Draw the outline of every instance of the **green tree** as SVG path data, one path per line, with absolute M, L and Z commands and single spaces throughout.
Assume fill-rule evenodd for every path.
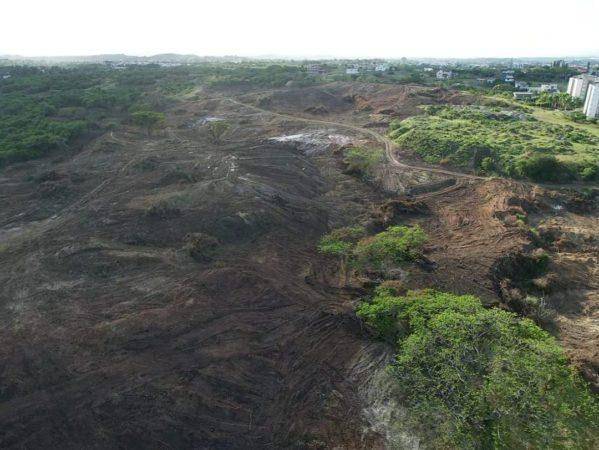
M 209 136 L 212 142 L 216 144 L 221 144 L 223 135 L 230 129 L 230 124 L 223 120 L 214 120 L 216 121 L 211 121 L 207 123 L 207 127 Z
M 164 124 L 165 120 L 165 116 L 163 113 L 152 111 L 139 111 L 133 113 L 132 116 L 133 122 L 137 125 L 145 129 L 147 135 L 151 135 L 153 129 Z
M 379 290 L 373 300 L 360 306 L 357 313 L 377 334 L 395 345 L 396 357 L 389 369 L 401 392 L 403 402 L 409 409 L 413 424 L 425 436 L 429 448 L 490 449 L 575 449 L 595 448 L 599 431 L 599 408 L 587 385 L 568 363 L 566 356 L 553 337 L 529 320 L 518 318 L 515 314 L 494 308 L 488 309 L 474 296 L 461 296 L 429 290 L 412 292 L 402 297 L 393 296 L 388 290 Z

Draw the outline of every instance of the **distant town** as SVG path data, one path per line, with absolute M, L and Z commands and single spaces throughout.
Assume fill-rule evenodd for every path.
M 423 58 L 375 59 L 339 59 L 295 60 L 275 57 L 253 58 L 230 56 L 219 57 L 171 54 L 148 56 L 133 56 L 118 54 L 111 55 L 44 57 L 25 57 L 10 55 L 0 55 L 0 80 L 11 77 L 11 72 L 1 69 L 16 65 L 55 66 L 66 66 L 82 64 L 98 64 L 114 70 L 124 70 L 129 67 L 148 66 L 167 68 L 200 65 L 215 65 L 256 68 L 280 65 L 294 65 L 305 74 L 304 84 L 310 83 L 310 78 L 319 82 L 351 80 L 365 82 L 402 84 L 411 83 L 438 85 L 447 88 L 484 92 L 505 96 L 510 95 L 514 100 L 526 103 L 534 103 L 539 101 L 564 103 L 564 95 L 568 95 L 570 99 L 568 106 L 559 109 L 577 110 L 580 118 L 584 117 L 590 121 L 596 121 L 599 116 L 599 57 L 554 59 L 546 58 L 512 58 L 444 59 Z

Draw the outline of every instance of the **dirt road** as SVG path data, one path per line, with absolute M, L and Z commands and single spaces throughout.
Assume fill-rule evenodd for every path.
M 276 112 L 238 101 L 238 100 L 228 97 L 226 100 L 235 104 L 242 106 L 264 113 L 287 119 L 305 122 L 306 123 L 320 124 L 345 128 L 360 133 L 369 135 L 384 145 L 386 154 L 389 161 L 392 165 L 401 168 L 428 172 L 446 175 L 454 177 L 484 180 L 490 178 L 442 169 L 423 166 L 406 164 L 398 160 L 395 154 L 396 149 L 394 142 L 385 136 L 371 129 L 361 127 L 345 123 L 308 118 L 281 113 Z

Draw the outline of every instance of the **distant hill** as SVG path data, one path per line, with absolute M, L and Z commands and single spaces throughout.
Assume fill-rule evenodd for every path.
M 28 57 L 17 55 L 0 55 L 0 60 L 29 64 L 33 63 L 38 64 L 61 64 L 84 63 L 99 63 L 112 62 L 137 64 L 142 63 L 179 63 L 183 64 L 209 62 L 223 62 L 248 60 L 249 58 L 234 56 L 201 56 L 189 54 L 185 55 L 171 53 L 148 56 L 135 56 L 123 54 L 107 54 L 80 56 L 50 56 Z

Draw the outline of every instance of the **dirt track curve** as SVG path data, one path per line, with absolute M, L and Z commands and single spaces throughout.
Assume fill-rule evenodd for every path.
M 381 134 L 373 130 L 345 123 L 336 122 L 317 119 L 308 118 L 281 113 L 276 112 L 245 103 L 229 97 L 226 100 L 238 105 L 253 109 L 260 112 L 277 116 L 282 118 L 310 123 L 341 127 L 371 136 L 384 145 L 387 157 L 392 165 L 401 168 L 428 172 L 441 174 L 461 178 L 465 178 L 483 180 L 490 179 L 486 177 L 469 174 L 442 169 L 416 165 L 409 165 L 398 160 L 395 154 L 395 145 L 392 140 Z

